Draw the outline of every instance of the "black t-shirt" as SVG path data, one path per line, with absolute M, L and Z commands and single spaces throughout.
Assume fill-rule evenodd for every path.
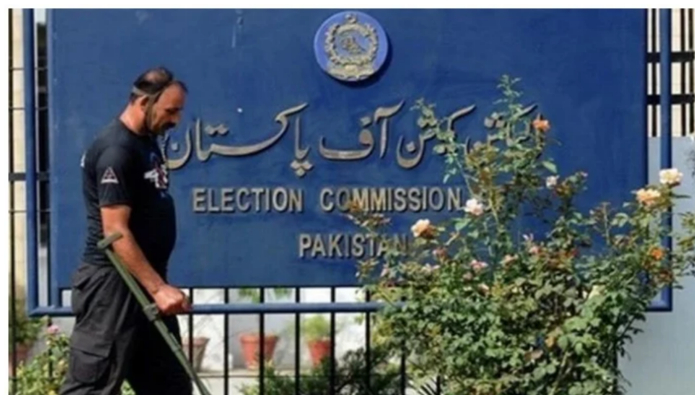
M 104 251 L 97 248 L 97 242 L 104 238 L 100 212 L 100 207 L 108 205 L 128 205 L 131 209 L 129 227 L 145 256 L 157 272 L 165 277 L 168 261 L 176 240 L 176 221 L 173 201 L 168 192 L 168 172 L 157 142 L 153 137 L 134 134 L 117 118 L 103 129 L 83 157 L 81 164 L 83 172 L 83 190 L 87 213 L 87 236 L 83 262 L 97 266 L 112 266 Z

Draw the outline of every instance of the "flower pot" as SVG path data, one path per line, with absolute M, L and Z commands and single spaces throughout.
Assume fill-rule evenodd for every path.
M 259 366 L 258 362 L 260 345 L 260 335 L 256 333 L 250 334 L 241 334 L 240 339 L 241 345 L 244 358 L 245 364 L 248 369 L 257 369 Z M 276 347 L 279 337 L 275 335 L 266 335 L 264 341 L 263 357 L 266 364 L 270 363 Z
M 192 343 L 192 355 L 194 362 L 190 359 L 190 338 L 183 338 L 182 343 L 183 349 L 186 356 L 189 362 L 194 366 L 195 370 L 199 371 L 201 368 L 201 366 L 206 347 L 210 339 L 206 337 L 195 337 Z
M 312 340 L 307 343 L 309 350 L 313 366 L 318 366 L 322 362 L 324 358 L 329 357 L 331 348 L 331 343 L 330 339 L 321 339 L 319 340 Z
M 17 344 L 15 350 L 17 366 L 21 365 L 21 363 L 26 361 L 31 347 L 30 345 L 22 344 Z M 8 369 L 10 376 L 13 376 L 13 361 L 12 346 L 10 346 L 9 360 Z

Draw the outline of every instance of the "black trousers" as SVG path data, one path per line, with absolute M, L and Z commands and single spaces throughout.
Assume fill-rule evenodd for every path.
M 67 375 L 59 394 L 119 394 L 125 379 L 137 394 L 183 394 L 192 395 L 192 381 L 153 324 L 147 320 L 136 299 L 130 292 L 115 268 L 81 265 L 72 277 L 72 307 L 77 319 L 70 341 L 70 355 Z M 178 322 L 175 316 L 170 316 L 162 318 L 179 343 L 181 339 Z

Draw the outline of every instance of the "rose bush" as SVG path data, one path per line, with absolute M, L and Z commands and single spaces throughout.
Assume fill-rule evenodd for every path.
M 358 275 L 374 299 L 387 304 L 374 318 L 383 343 L 398 354 L 405 351 L 410 361 L 412 378 L 419 382 L 441 376 L 443 392 L 455 394 L 610 394 L 623 392 L 626 384 L 616 361 L 633 335 L 640 332 L 637 323 L 644 320 L 646 308 L 665 286 L 679 287 L 679 279 L 693 271 L 694 241 L 682 236 L 671 251 L 662 245 L 672 234 L 665 223 L 678 194 L 673 191 L 683 177 L 677 170 L 661 171 L 661 184 L 642 187 L 632 193 L 630 201 L 615 208 L 606 201 L 589 211 L 581 210 L 575 199 L 585 190 L 588 176 L 585 171 L 565 173 L 546 155 L 557 125 L 538 115 L 533 119 L 518 99 L 523 95 L 514 88 L 517 81 L 504 76 L 499 86 L 505 95 L 483 142 L 459 143 L 446 118 L 438 118 L 434 107 L 418 101 L 419 127 L 440 140 L 438 155 L 445 158 L 446 179 L 461 177 L 470 195 L 463 212 L 439 222 L 420 219 L 412 228 L 414 239 L 407 248 L 385 239 L 383 232 L 391 222 L 385 215 L 368 213 L 357 204 L 351 204 L 349 217 L 377 241 L 385 241 L 387 252 L 359 263 Z
M 61 332 L 57 325 L 50 325 L 45 329 L 44 336 L 46 347 L 27 362 L 19 365 L 14 384 L 10 380 L 10 394 L 19 395 L 57 395 L 68 371 L 69 349 L 69 337 Z M 127 395 L 135 394 L 126 381 L 122 386 L 122 394 Z M 46 318 L 40 320 L 45 324 Z

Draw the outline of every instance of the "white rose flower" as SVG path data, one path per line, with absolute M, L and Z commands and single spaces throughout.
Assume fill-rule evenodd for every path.
M 476 260 L 472 260 L 470 264 L 471 268 L 477 273 L 486 268 L 489 265 L 485 262 Z
M 423 266 L 423 270 L 428 273 L 430 273 L 437 270 L 439 267 L 439 265 L 436 265 L 426 264 Z
M 516 260 L 517 260 L 517 256 L 510 255 L 506 255 L 503 259 L 502 262 L 503 265 L 507 265 L 512 262 Z
M 591 292 L 587 295 L 587 299 L 590 299 L 594 297 L 599 296 L 602 292 L 602 287 L 598 285 L 594 285 L 592 288 Z
M 676 167 L 671 169 L 665 169 L 660 171 L 659 175 L 661 183 L 665 185 L 671 186 L 675 186 L 680 184 L 683 175 Z
M 419 237 L 430 229 L 430 220 L 426 219 L 419 219 L 411 228 L 412 232 L 414 236 L 415 237 Z
M 475 216 L 479 216 L 483 214 L 484 210 L 483 204 L 476 199 L 472 199 L 468 200 L 465 207 L 465 211 Z
M 641 189 L 636 192 L 637 201 L 645 205 L 652 205 L 657 199 L 661 197 L 661 193 L 654 189 Z
M 546 186 L 548 189 L 552 189 L 557 186 L 559 176 L 557 175 L 553 176 L 550 176 L 546 178 Z

